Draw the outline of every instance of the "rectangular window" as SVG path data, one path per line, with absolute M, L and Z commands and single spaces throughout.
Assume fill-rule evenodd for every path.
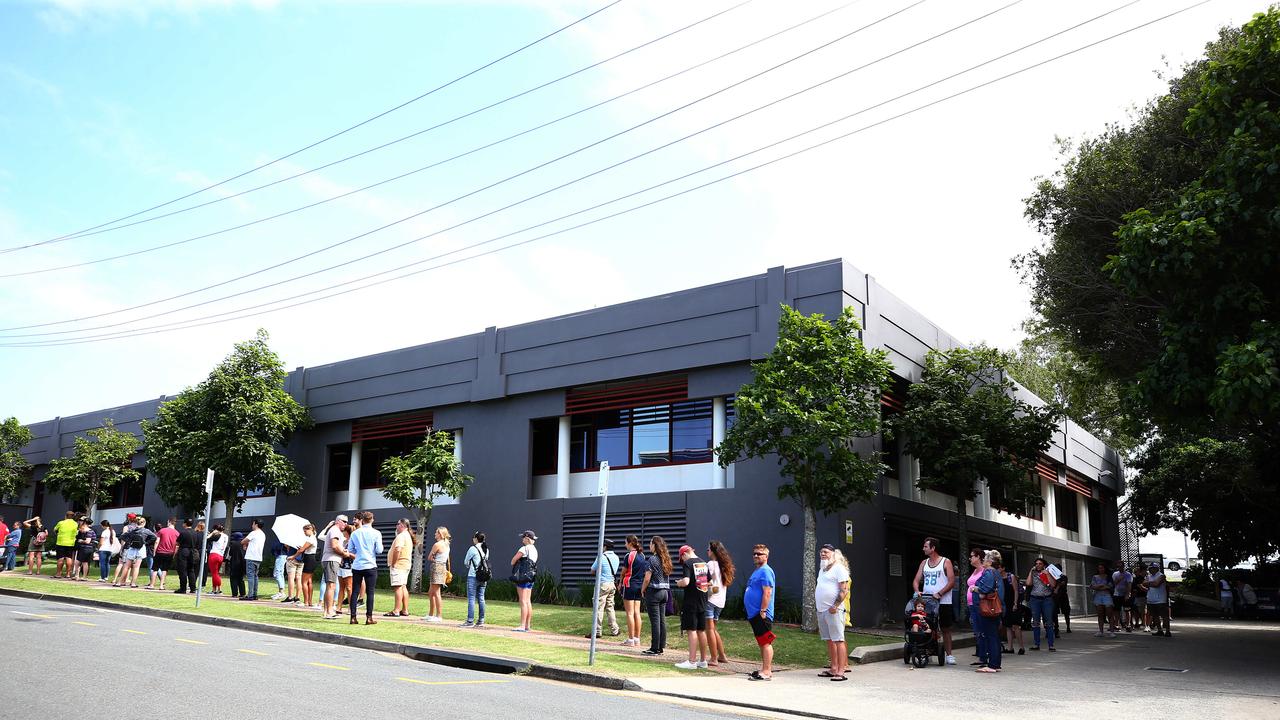
M 630 411 L 631 431 L 631 459 L 629 464 L 633 466 L 648 466 L 671 463 L 671 405 L 638 408 Z
M 672 463 L 693 462 L 710 462 L 712 458 L 713 442 L 712 417 L 712 400 L 699 400 L 674 404 L 672 408 Z
M 360 489 L 379 489 L 386 486 L 386 480 L 382 473 L 382 464 L 389 458 L 407 455 L 424 440 L 425 434 L 364 441 L 361 451 Z
M 1090 530 L 1090 544 L 1100 547 L 1103 547 L 1103 532 L 1102 523 L 1101 504 L 1098 500 L 1092 499 L 1086 500 L 1088 526 Z
M 112 497 L 102 508 L 134 507 L 144 505 L 145 479 L 146 472 L 145 468 L 136 468 L 138 475 L 136 479 L 118 483 L 112 490 Z
M 557 472 L 557 466 L 559 435 L 559 418 L 546 418 L 532 421 L 531 436 L 531 467 L 534 475 L 540 475 L 553 474 Z
M 328 446 L 326 493 L 347 492 L 349 487 L 351 458 L 351 442 Z
M 1065 487 L 1054 484 L 1053 489 L 1056 508 L 1056 522 L 1057 526 L 1072 532 L 1079 532 L 1079 523 L 1078 510 L 1075 493 Z
M 613 468 L 649 467 L 659 465 L 711 462 L 713 449 L 712 400 L 699 400 L 572 415 L 570 439 L 570 471 L 575 472 L 593 471 L 605 460 Z M 533 420 L 533 474 L 549 474 L 555 472 L 555 447 L 558 442 L 558 419 Z

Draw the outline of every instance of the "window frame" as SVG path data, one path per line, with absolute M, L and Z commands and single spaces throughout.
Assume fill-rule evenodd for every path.
M 1080 520 L 1077 503 L 1075 499 L 1077 494 L 1065 486 L 1059 485 L 1054 485 L 1055 503 L 1055 522 L 1056 526 L 1067 531 L 1076 533 L 1080 533 Z M 1074 519 L 1074 527 L 1062 524 L 1064 508 L 1070 506 L 1070 514 Z M 1071 501 L 1067 503 L 1062 501 L 1064 495 Z

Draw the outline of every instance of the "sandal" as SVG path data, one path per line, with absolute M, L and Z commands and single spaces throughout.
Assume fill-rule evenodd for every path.
M 753 681 L 768 681 L 772 680 L 772 676 L 766 676 L 762 675 L 759 671 L 752 671 L 748 676 L 748 680 Z
M 835 675 L 831 677 L 831 681 L 846 681 L 848 680 L 847 676 L 841 675 Z
M 827 677 L 825 678 L 836 677 L 829 670 L 825 670 L 817 675 L 819 677 Z
M 406 612 L 403 611 L 399 613 L 398 614 L 399 617 L 407 617 L 410 615 Z M 397 615 L 393 613 L 392 615 Z
M 387 613 L 383 613 L 384 617 L 397 617 L 401 616 L 401 613 L 393 612 L 385 612 Z

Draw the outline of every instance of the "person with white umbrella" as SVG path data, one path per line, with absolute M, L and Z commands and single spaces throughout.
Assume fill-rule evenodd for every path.
M 276 537 L 278 544 L 288 549 L 281 557 L 285 565 L 286 586 L 282 589 L 282 602 L 291 603 L 300 599 L 295 592 L 296 585 L 300 585 L 300 579 L 295 575 L 300 575 L 302 562 L 295 562 L 297 573 L 292 572 L 288 565 L 288 560 L 309 541 L 303 529 L 311 523 L 307 520 L 295 514 L 286 514 L 277 517 L 273 522 L 272 530 Z

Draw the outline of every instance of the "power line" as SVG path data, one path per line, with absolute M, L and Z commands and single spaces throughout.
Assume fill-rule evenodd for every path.
M 760 44 L 852 6 L 862 0 L 851 1 L 716 56 L 609 98 L 505 137 L 371 184 L 272 215 L 214 231 L 126 253 L 65 265 L 5 274 L 0 274 L 0 278 L 27 276 L 87 266 L 135 256 L 182 245 L 264 223 L 391 183 L 491 148 L 580 115 L 688 73 Z M 141 223 L 198 208 L 227 200 L 317 171 L 443 126 L 443 123 L 348 157 L 282 179 L 185 209 L 139 221 Z M 113 227 L 106 231 L 130 227 L 131 224 Z M 658 38 L 645 44 L 651 44 L 663 38 Z M 715 16 L 711 16 L 697 22 L 703 22 Z M 740 7 L 741 4 L 721 13 Z
M 576 225 L 458 259 L 292 304 L 217 320 L 207 320 L 323 292 L 408 268 L 492 243 L 519 233 L 590 211 L 706 171 L 828 127 L 870 110 L 939 84 L 1056 37 L 1140 1 L 1133 0 L 1125 5 L 963 70 L 877 104 L 726 160 L 612 200 L 511 233 L 378 273 L 255 306 L 148 328 L 127 330 L 80 338 L 5 344 L 0 347 L 38 347 L 77 344 L 140 336 L 223 323 L 292 308 L 354 292 L 486 256 L 593 225 L 661 203 L 803 154 L 1019 75 L 1171 18 L 1211 2 L 1204 0 L 1098 40 L 870 124 L 702 184 Z
M 287 182 L 313 173 L 333 167 L 426 134 L 528 95 L 671 37 L 752 3 L 757 0 L 743 0 L 737 4 L 616 54 L 510 96 L 393 140 L 365 149 L 330 162 L 234 193 L 224 195 L 204 202 L 126 223 L 66 236 L 60 240 L 75 240 L 145 224 L 224 202 Z M 163 244 L 137 251 L 89 261 L 0 276 L 0 278 L 37 274 L 78 267 L 129 257 L 182 244 L 189 241 L 208 238 L 217 232 L 185 240 Z M 832 14 L 862 0 L 852 0 L 846 4 L 823 13 L 819 17 Z M 587 108 L 591 109 L 626 95 L 624 94 Z M 433 165 L 391 179 L 397 180 L 435 165 Z M 238 229 L 256 223 L 247 223 L 220 232 Z M 290 213 L 282 213 L 259 221 L 267 221 Z M 533 129 L 537 129 L 574 115 L 572 114 Z M 379 183 L 352 192 L 359 192 L 383 183 Z M 322 203 L 316 203 L 295 210 L 307 209 Z M 530 131 L 505 138 L 517 137 Z
M 186 292 L 120 309 L 59 321 L 1 328 L 0 332 L 55 326 L 114 315 L 156 305 L 223 286 L 297 262 L 414 219 L 433 211 L 523 176 L 577 154 L 728 91 L 848 38 L 922 4 L 928 0 L 916 0 L 911 4 L 836 38 L 724 87 L 615 133 L 499 180 L 423 210 L 348 238 L 257 270 Z M 658 151 L 664 148 L 794 97 L 870 66 L 976 21 L 972 20 L 962 25 L 801 90 L 709 127 L 550 189 L 460 223 L 448 229 L 454 229 L 532 200 Z M 114 327 L 177 312 L 264 289 L 336 268 L 349 263 L 343 263 L 318 271 L 164 312 L 99 327 Z M 363 260 L 412 244 L 412 240 L 357 258 Z M 24 337 L 82 332 L 86 329 L 12 335 L 7 337 Z M 979 18 L 994 14 L 1024 1 L 1014 1 Z
M 1 254 L 58 242 L 159 209 L 218 187 L 271 166 L 330 141 L 410 105 L 518 54 L 619 4 L 623 0 L 614 0 L 608 4 L 520 47 L 448 81 L 417 96 L 291 152 L 232 176 L 173 199 L 94 226 L 43 241 L 26 245 L 0 249 Z

